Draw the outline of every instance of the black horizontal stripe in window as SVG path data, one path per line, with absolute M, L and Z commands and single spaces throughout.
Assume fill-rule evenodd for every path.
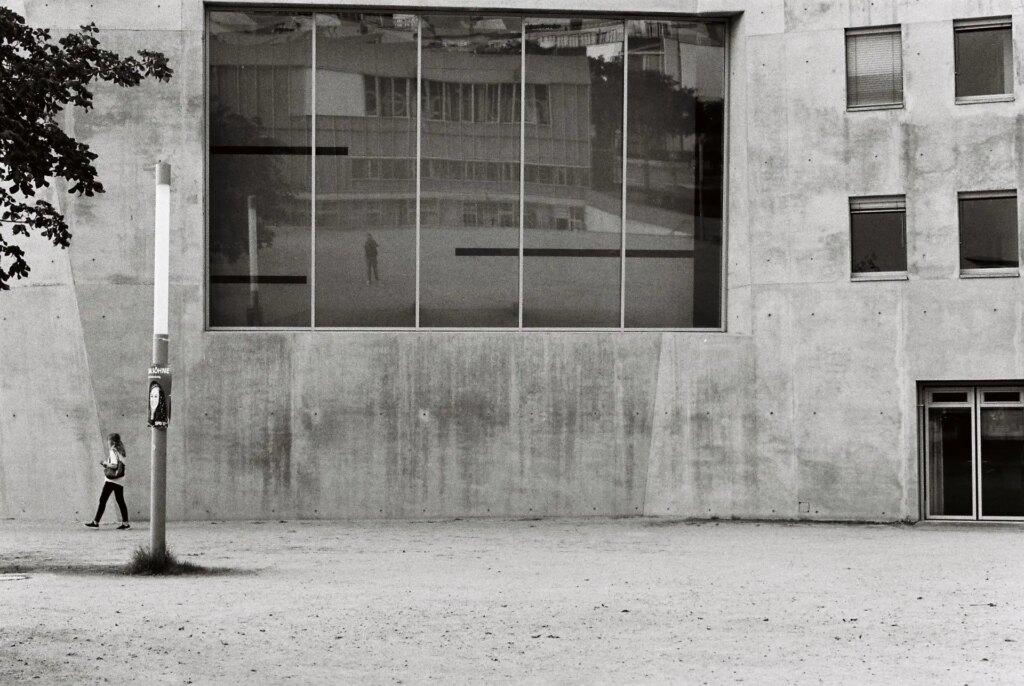
M 526 257 L 620 257 L 621 253 L 620 249 L 573 249 L 551 248 L 524 248 L 523 253 Z M 695 252 L 691 250 L 668 250 L 626 249 L 626 257 L 651 258 L 692 258 Z M 464 248 L 455 248 L 455 256 L 518 256 L 520 251 L 516 248 Z
M 309 155 L 313 152 L 311 146 L 262 146 L 240 145 L 211 145 L 210 150 L 211 154 L 240 155 Z M 348 146 L 317 146 L 315 155 L 322 156 L 348 156 Z
M 211 275 L 210 279 L 211 283 L 226 284 L 307 284 L 307 276 L 275 275 L 265 275 L 253 276 L 245 274 L 239 275 Z

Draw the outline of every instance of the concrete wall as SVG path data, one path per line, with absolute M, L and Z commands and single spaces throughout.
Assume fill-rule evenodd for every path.
M 128 500 L 134 515 L 144 514 L 148 500 L 148 435 L 144 415 L 151 315 L 152 177 L 143 167 L 162 157 L 174 166 L 171 343 L 175 406 L 169 437 L 169 513 L 172 518 L 404 517 L 586 514 L 875 519 L 918 518 L 917 381 L 1024 379 L 1021 279 L 958 279 L 957 191 L 1022 187 L 1022 101 L 954 106 L 952 18 L 1013 15 L 1017 93 L 1024 70 L 1024 10 L 1012 0 L 838 0 L 831 2 L 688 0 L 632 3 L 628 10 L 734 13 L 731 45 L 726 333 L 204 332 L 203 9 L 199 0 L 152 0 L 148 3 L 26 0 L 14 3 L 32 24 L 62 29 L 95 20 L 107 46 L 125 53 L 146 47 L 167 53 L 177 73 L 172 81 L 129 90 L 100 86 L 95 111 L 69 112 L 64 125 L 100 154 L 97 166 L 108 193 L 92 200 L 62 197 L 75 237 L 69 252 L 32 245 L 32 278 L 0 296 L 0 517 L 87 517 L 99 489 L 103 434 L 119 430 L 129 450 Z M 908 281 L 858 283 L 849 280 L 848 196 L 900 193 L 907 194 Z M 905 109 L 845 112 L 845 27 L 903 24 Z M 551 3 L 479 2 L 486 8 L 551 8 Z M 598 0 L 586 8 L 622 11 L 620 0 Z

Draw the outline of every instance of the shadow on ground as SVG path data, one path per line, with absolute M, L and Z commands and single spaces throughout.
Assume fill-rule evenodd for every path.
M 782 528 L 793 527 L 823 527 L 841 526 L 854 528 L 863 527 L 915 527 L 923 523 L 910 520 L 884 521 L 837 520 L 818 519 L 810 520 L 786 519 L 766 519 L 720 518 L 715 517 L 709 518 L 665 517 L 639 517 L 643 527 L 662 527 L 685 526 L 706 527 L 724 525 L 753 525 L 758 526 L 765 525 Z
M 74 576 L 121 576 L 130 575 L 129 564 L 71 563 L 55 560 L 26 560 L 13 563 L 0 563 L 0 575 L 41 573 L 60 574 Z M 222 567 L 207 567 L 195 565 L 183 568 L 166 576 L 241 576 L 255 575 L 257 570 Z M 136 576 L 156 576 L 137 572 Z

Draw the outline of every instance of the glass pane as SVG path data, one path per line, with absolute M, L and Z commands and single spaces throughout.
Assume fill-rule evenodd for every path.
M 723 170 L 724 166 L 724 128 L 725 30 L 722 24 L 667 21 L 629 21 L 629 49 L 626 235 L 625 317 L 626 327 L 719 327 L 721 322 Z
M 524 227 L 524 327 L 618 327 L 620 323 L 621 239 L 621 186 L 623 23 L 604 19 L 527 19 L 526 79 L 527 83 L 525 208 Z
M 1012 391 L 988 391 L 984 393 L 984 402 L 1020 402 L 1020 393 Z
M 423 18 L 422 93 L 421 309 L 420 322 L 423 327 L 518 327 L 519 171 L 520 148 L 519 93 L 521 18 L 432 15 Z
M 1013 92 L 1012 40 L 1010 27 L 984 29 L 960 30 L 955 31 L 956 47 L 956 97 L 1002 94 L 1008 94 Z
M 1024 515 L 1024 408 L 984 408 L 980 410 L 981 420 L 981 516 L 1019 517 Z
M 959 203 L 961 255 L 959 268 L 964 269 L 1018 267 L 1018 233 L 1016 196 L 1003 198 L 961 199 Z
M 848 107 L 895 105 L 901 104 L 903 100 L 901 34 L 897 31 L 864 35 L 852 35 L 847 37 L 847 87 Z
M 932 392 L 932 402 L 967 402 L 968 396 L 966 392 Z
M 415 226 L 416 78 L 417 68 L 416 19 L 409 15 L 334 13 L 316 15 L 317 33 L 317 119 L 316 326 L 415 326 Z
M 852 212 L 851 217 L 851 269 L 853 273 L 903 271 L 907 268 L 905 243 L 904 212 Z
M 973 516 L 972 489 L 971 408 L 930 408 L 928 415 L 928 514 L 935 516 Z
M 210 141 L 209 190 L 210 326 L 310 326 L 311 201 L 310 98 L 309 91 L 312 39 L 312 16 L 265 12 L 212 11 L 209 15 L 209 117 Z

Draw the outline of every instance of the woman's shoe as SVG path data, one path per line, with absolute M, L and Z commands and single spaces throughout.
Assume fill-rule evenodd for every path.
M 94 521 L 84 523 L 84 526 L 92 528 L 98 528 L 98 523 Z
M 129 529 L 130 527 L 129 523 L 125 522 L 123 523 L 116 528 L 120 530 L 123 529 Z

